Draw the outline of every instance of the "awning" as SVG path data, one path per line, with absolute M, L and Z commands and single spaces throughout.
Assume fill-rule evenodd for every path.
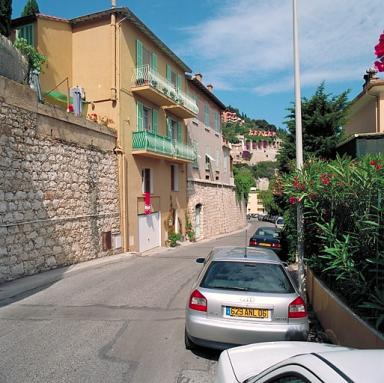
M 215 159 L 208 154 L 207 153 L 205 154 L 207 158 L 211 161 L 215 161 Z

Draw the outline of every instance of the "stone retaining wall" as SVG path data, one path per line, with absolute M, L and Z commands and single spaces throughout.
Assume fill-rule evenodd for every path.
M 0 34 L 0 75 L 21 83 L 25 82 L 28 70 L 28 63 L 24 56 L 15 48 L 13 46 L 10 40 Z
M 247 224 L 246 219 L 246 207 L 244 201 L 239 202 L 236 197 L 235 188 L 233 185 L 222 184 L 210 181 L 188 179 L 188 212 L 194 231 L 195 229 L 195 209 L 196 205 L 201 204 L 201 235 L 199 239 L 206 238 L 221 234 L 230 233 L 237 230 L 245 228 Z
M 111 238 L 116 240 L 115 246 L 109 249 L 110 232 L 118 233 L 120 225 L 118 194 L 118 170 L 117 159 L 113 151 L 116 141 L 116 135 L 113 130 L 70 115 L 54 107 L 37 104 L 35 94 L 27 87 L 0 77 L 0 282 L 58 267 L 120 252 L 118 236 Z

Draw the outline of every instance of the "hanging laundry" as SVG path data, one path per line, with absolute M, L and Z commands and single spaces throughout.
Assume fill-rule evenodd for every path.
M 85 96 L 84 89 L 78 86 L 70 88 L 70 96 L 72 97 L 73 101 L 73 111 L 76 116 L 81 116 L 82 110 L 82 103 L 85 98 Z

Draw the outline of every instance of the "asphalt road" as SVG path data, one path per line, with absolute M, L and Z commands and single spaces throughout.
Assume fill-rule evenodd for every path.
M 194 353 L 184 349 L 184 310 L 190 287 L 202 265 L 195 262 L 195 258 L 207 255 L 214 246 L 227 245 L 244 245 L 246 236 L 244 231 L 212 240 L 160 252 L 154 251 L 144 256 L 124 256 L 104 263 L 92 262 L 71 272 L 56 270 L 53 279 L 46 273 L 33 277 L 29 277 L 0 287 L 0 383 L 84 382 L 101 383 L 129 382 L 134 383 L 199 383 L 212 382 L 219 353 L 202 349 Z M 252 234 L 257 223 L 252 223 L 248 236 Z M 14 295 L 5 297 L 5 292 L 15 291 Z M 36 283 L 44 286 L 31 289 Z

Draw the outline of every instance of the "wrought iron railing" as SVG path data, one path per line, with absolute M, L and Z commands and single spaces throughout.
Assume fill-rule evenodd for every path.
M 150 152 L 162 154 L 170 157 L 184 159 L 192 161 L 196 160 L 195 159 L 195 151 L 192 145 L 188 145 L 166 137 L 144 130 L 145 131 L 141 131 L 133 132 L 133 136 L 132 145 L 133 150 L 145 150 Z
M 174 84 L 159 74 L 156 70 L 152 69 L 149 65 L 143 65 L 135 68 L 132 80 L 134 86 L 141 86 L 148 85 L 164 94 L 166 96 L 171 99 L 177 104 L 182 105 L 186 108 L 193 112 L 194 114 L 198 114 L 199 110 L 195 100 L 189 96 L 181 90 L 176 88 Z

